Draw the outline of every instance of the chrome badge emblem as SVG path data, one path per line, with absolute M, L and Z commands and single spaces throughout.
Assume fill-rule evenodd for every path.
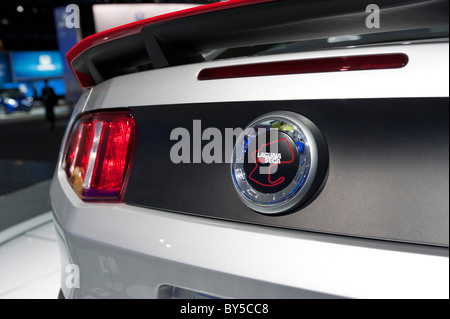
M 323 148 L 325 143 L 323 137 L 319 137 L 321 142 L 319 146 L 316 142 L 316 136 L 321 133 L 313 123 L 304 117 L 292 112 L 276 112 L 267 114 L 258 118 L 247 127 L 237 140 L 234 149 L 231 167 L 232 178 L 236 191 L 243 202 L 252 209 L 258 212 L 266 214 L 278 214 L 289 210 L 305 202 L 311 191 L 317 173 L 319 164 L 319 147 Z

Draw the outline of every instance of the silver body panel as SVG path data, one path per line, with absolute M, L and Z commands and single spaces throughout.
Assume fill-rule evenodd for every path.
M 311 298 L 336 296 L 354 298 L 449 298 L 449 266 L 448 249 L 308 233 L 235 223 L 171 213 L 121 204 L 104 204 L 84 203 L 75 195 L 62 170 L 58 168 L 52 183 L 51 194 L 57 228 L 62 245 L 62 290 L 67 298 L 100 298 L 105 297 L 158 298 L 164 286 L 180 287 L 226 298 Z M 181 66 L 121 76 L 105 82 L 86 92 L 75 109 L 72 119 L 80 112 L 109 108 L 205 102 L 234 101 L 408 97 L 449 97 L 449 47 L 448 42 L 344 49 L 236 59 Z M 207 67 L 293 59 L 394 52 L 406 53 L 411 59 L 404 69 L 294 75 L 206 81 L 197 81 L 196 76 L 201 69 Z M 80 265 L 82 287 L 69 289 L 64 283 L 68 274 L 63 271 L 69 263 Z

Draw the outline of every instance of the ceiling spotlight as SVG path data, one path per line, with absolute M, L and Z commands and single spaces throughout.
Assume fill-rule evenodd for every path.
M 1 24 L 6 25 L 10 24 L 9 23 L 9 20 L 7 19 L 1 19 Z
M 16 8 L 17 12 L 22 13 L 24 11 L 24 7 L 22 5 L 18 5 Z

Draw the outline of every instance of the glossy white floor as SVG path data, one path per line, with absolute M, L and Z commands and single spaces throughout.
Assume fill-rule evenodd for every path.
M 8 229 L 0 233 L 3 244 L 0 244 L 0 299 L 56 299 L 60 288 L 60 272 L 59 251 L 57 241 L 56 234 L 50 212 L 37 218 L 39 226 L 34 223 L 23 223 L 20 228 Z M 5 236 L 10 236 L 10 240 L 5 240 Z

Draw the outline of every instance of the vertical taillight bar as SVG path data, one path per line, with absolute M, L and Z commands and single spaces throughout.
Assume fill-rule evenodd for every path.
M 136 133 L 136 125 L 134 117 L 130 110 L 119 110 L 117 111 L 103 111 L 84 114 L 76 121 L 69 134 L 67 145 L 65 152 L 63 167 L 69 181 L 76 193 L 85 201 L 105 201 L 122 202 L 133 158 Z

